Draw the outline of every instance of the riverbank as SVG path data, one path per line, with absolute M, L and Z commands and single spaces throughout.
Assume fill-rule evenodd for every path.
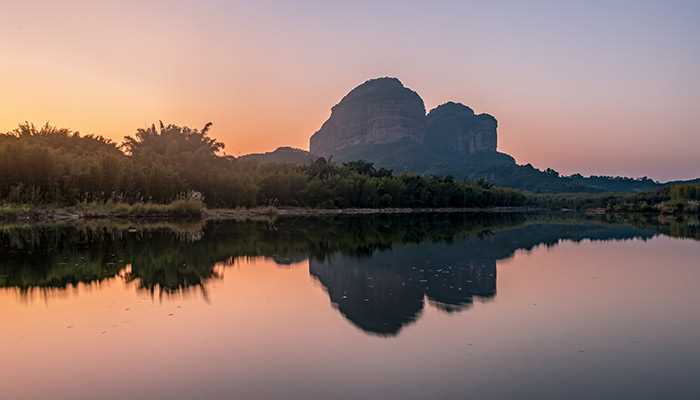
M 533 213 L 550 211 L 544 208 L 530 207 L 457 208 L 359 208 L 325 209 L 291 207 L 287 208 L 269 207 L 240 208 L 228 209 L 209 209 L 192 205 L 162 205 L 142 204 L 129 206 L 122 205 L 114 206 L 106 206 L 44 207 L 14 206 L 3 206 L 0 216 L 0 221 L 15 221 L 43 223 L 103 219 L 134 220 L 138 221 L 205 220 L 250 220 L 269 219 L 279 217 L 308 217 L 356 215 L 405 214 L 448 213 Z
M 141 203 L 130 204 L 122 203 L 85 203 L 69 207 L 45 206 L 34 206 L 23 204 L 8 204 L 0 205 L 0 221 L 39 222 L 63 222 L 94 219 L 159 220 L 185 220 L 202 219 L 206 209 L 202 201 L 189 199 L 175 200 L 169 204 Z
M 581 210 L 569 209 L 555 209 L 543 207 L 533 207 L 443 208 L 337 208 L 331 209 L 295 207 L 278 207 L 226 208 L 208 209 L 201 201 L 187 200 L 179 200 L 168 204 L 139 203 L 135 204 L 83 204 L 76 206 L 66 207 L 17 205 L 0 205 L 0 222 L 45 223 L 109 219 L 138 222 L 177 221 L 256 220 L 267 220 L 279 217 L 316 217 L 333 216 L 450 213 L 546 213 L 579 212 L 586 215 L 593 216 L 636 214 L 672 217 L 673 216 L 698 216 L 698 202 L 670 202 L 652 207 L 615 206 L 604 208 L 589 208 Z
M 289 208 L 259 207 L 257 208 L 215 209 L 205 211 L 205 218 L 211 220 L 250 219 L 254 219 L 262 217 L 280 217 L 284 216 L 303 217 L 329 216 L 352 215 L 409 214 L 444 213 L 525 213 L 546 212 L 546 209 L 533 207 L 503 207 L 481 208 L 353 208 L 331 209 L 299 208 Z

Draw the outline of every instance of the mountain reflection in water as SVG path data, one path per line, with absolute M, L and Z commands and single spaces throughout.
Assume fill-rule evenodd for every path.
M 285 218 L 272 222 L 217 222 L 205 224 L 124 226 L 95 223 L 75 226 L 5 227 L 0 229 L 0 285 L 3 290 L 14 290 L 22 300 L 37 295 L 47 298 L 79 286 L 97 286 L 105 280 L 122 279 L 159 298 L 198 292 L 207 299 L 207 283 L 222 277 L 222 270 L 242 259 L 261 257 L 270 258 L 280 265 L 292 265 L 308 260 L 310 275 L 324 286 L 334 307 L 353 324 L 367 333 L 384 336 L 396 335 L 405 326 L 420 317 L 425 301 L 448 314 L 465 310 L 477 299 L 484 301 L 493 298 L 497 292 L 497 261 L 511 257 L 517 250 L 530 250 L 539 245 L 554 246 L 561 241 L 648 239 L 658 234 L 661 229 L 653 224 L 615 224 L 599 221 L 516 215 L 468 215 L 445 214 L 433 215 L 314 218 Z

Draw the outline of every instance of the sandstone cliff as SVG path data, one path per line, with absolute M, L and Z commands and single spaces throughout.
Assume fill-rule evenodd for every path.
M 407 88 L 396 78 L 380 78 L 367 81 L 350 92 L 333 108 L 330 117 L 310 139 L 310 150 L 312 154 L 327 157 L 337 155 L 354 146 L 391 143 L 405 140 L 416 143 L 422 143 L 426 125 L 425 108 L 423 101 L 417 93 Z
M 486 114 L 475 115 L 472 109 L 460 103 L 448 102 L 433 109 L 427 116 L 427 131 L 425 143 L 438 151 L 455 152 L 463 156 L 468 156 L 480 152 L 496 152 L 497 144 L 497 121 L 493 116 Z
M 497 152 L 497 121 L 493 116 L 486 114 L 476 115 L 471 108 L 459 103 L 449 102 L 439 106 L 426 115 L 424 103 L 418 94 L 405 86 L 397 78 L 379 78 L 365 82 L 351 91 L 332 109 L 331 116 L 310 139 L 310 151 L 314 156 L 331 157 L 337 161 L 365 160 L 399 172 L 414 172 L 424 174 L 441 174 L 462 177 L 486 176 L 482 170 L 515 163 L 511 157 Z

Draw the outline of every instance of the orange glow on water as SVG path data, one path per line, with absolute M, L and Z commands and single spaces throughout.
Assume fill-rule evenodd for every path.
M 40 398 L 50 394 L 71 399 L 91 394 L 106 398 L 146 397 L 221 397 L 222 390 L 233 396 L 268 398 L 290 393 L 336 394 L 345 390 L 370 391 L 382 388 L 395 396 L 410 389 L 412 378 L 432 388 L 460 387 L 466 383 L 481 393 L 496 394 L 514 380 L 530 390 L 541 386 L 531 378 L 547 379 L 555 369 L 561 380 L 582 386 L 580 371 L 591 363 L 614 371 L 617 364 L 639 366 L 643 371 L 622 369 L 635 378 L 655 364 L 642 362 L 652 356 L 664 360 L 669 354 L 668 345 L 691 346 L 698 328 L 694 284 L 697 242 L 658 237 L 648 241 L 563 243 L 552 248 L 541 246 L 498 262 L 498 296 L 451 315 L 427 305 L 418 320 L 390 339 L 365 334 L 333 308 L 323 287 L 309 275 L 308 261 L 282 267 L 269 260 L 258 258 L 217 267 L 223 278 L 208 281 L 209 302 L 195 293 L 184 297 L 154 298 L 117 277 L 89 290 L 81 286 L 73 293 L 27 302 L 11 290 L 0 291 L 0 309 L 6 322 L 0 335 L 4 344 L 1 389 L 6 398 Z M 528 371 L 527 380 L 520 381 L 513 371 Z

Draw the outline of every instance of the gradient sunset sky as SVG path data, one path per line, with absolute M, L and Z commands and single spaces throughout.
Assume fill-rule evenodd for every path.
M 158 120 L 197 127 L 214 121 L 213 136 L 225 142 L 228 155 L 272 150 L 283 144 L 308 149 L 308 139 L 330 114 L 330 108 L 355 86 L 373 77 L 395 76 L 422 96 L 428 109 L 448 100 L 463 102 L 478 111 L 493 114 L 499 121 L 499 148 L 521 162 L 571 173 L 647 176 L 662 180 L 700 177 L 700 1 L 502 1 L 494 2 L 442 1 L 243 1 L 64 1 L 0 0 L 0 131 L 8 131 L 24 120 L 51 124 L 118 139 Z

